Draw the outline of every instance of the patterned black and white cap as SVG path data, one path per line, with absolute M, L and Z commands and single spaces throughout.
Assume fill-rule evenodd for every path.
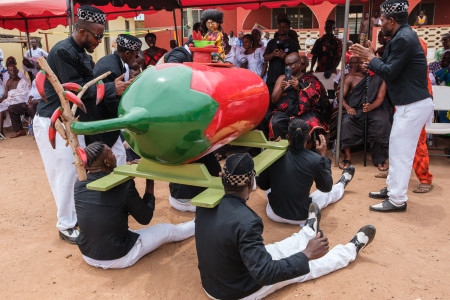
M 409 6 L 409 2 L 405 0 L 393 0 L 395 1 L 390 0 L 392 1 L 387 1 L 383 2 L 380 6 L 381 14 L 386 15 L 404 13 L 408 13 Z
M 138 38 L 132 35 L 123 34 L 119 34 L 116 40 L 117 45 L 131 51 L 135 51 L 140 50 L 142 45 L 142 41 Z
M 87 5 L 78 8 L 77 13 L 77 15 L 78 19 L 86 21 L 91 23 L 95 23 L 99 24 L 104 25 L 106 21 L 106 14 L 101 10 L 95 7 Z
M 223 167 L 222 179 L 226 185 L 231 186 L 244 186 L 249 184 L 255 175 L 254 165 L 254 161 L 248 153 L 241 153 L 239 154 L 235 154 L 228 157 Z

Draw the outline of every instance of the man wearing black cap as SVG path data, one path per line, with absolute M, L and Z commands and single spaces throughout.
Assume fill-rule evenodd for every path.
M 79 232 L 75 227 L 77 220 L 74 205 L 73 189 L 77 176 L 73 163 L 74 159 L 71 147 L 66 147 L 65 141 L 57 134 L 55 149 L 50 146 L 48 133 L 50 124 L 50 118 L 53 113 L 61 104 L 58 96 L 50 82 L 46 79 L 45 86 L 45 92 L 48 102 L 41 101 L 38 105 L 36 114 L 33 123 L 34 134 L 43 161 L 47 176 L 57 207 L 57 226 L 60 238 L 74 244 Z M 72 35 L 66 39 L 57 43 L 51 50 L 47 59 L 49 65 L 61 83 L 74 82 L 82 86 L 94 78 L 92 58 L 85 51 L 92 53 L 101 42 L 104 35 L 104 24 L 106 20 L 106 16 L 104 12 L 94 7 L 88 6 L 83 6 L 78 9 L 75 29 Z M 88 121 L 90 112 L 95 112 L 96 86 L 92 85 L 85 93 L 82 99 L 87 109 L 87 115 L 78 110 L 80 120 Z M 129 84 L 119 80 L 105 86 L 105 98 L 112 98 L 123 93 Z M 84 147 L 84 136 L 79 136 L 80 145 Z
M 126 65 L 131 66 L 135 63 L 142 45 L 141 40 L 134 36 L 125 34 L 119 34 L 116 40 L 117 50 L 112 54 L 101 58 L 96 64 L 93 71 L 95 77 L 99 76 L 111 70 L 111 74 L 103 80 L 105 87 L 113 85 L 116 79 L 123 81 L 126 71 Z M 85 136 L 86 145 L 96 141 L 102 141 L 110 147 L 114 153 L 117 159 L 117 165 L 120 166 L 126 164 L 126 154 L 125 149 L 119 137 L 120 130 L 88 136 Z M 118 118 L 118 108 L 121 96 L 117 95 L 113 95 L 113 97 L 104 97 L 102 101 L 90 115 L 90 120 L 100 120 L 114 118 Z
M 376 57 L 369 41 L 369 49 L 357 44 L 350 49 L 353 53 L 367 61 L 369 69 L 384 79 L 389 97 L 396 108 L 389 143 L 389 161 L 390 165 L 387 180 L 387 187 L 378 192 L 369 193 L 370 198 L 384 199 L 384 201 L 369 208 L 373 211 L 384 212 L 406 211 L 407 191 L 417 144 L 422 129 L 427 121 L 431 117 L 433 110 L 433 104 L 428 88 L 428 76 L 426 56 L 417 35 L 407 23 L 409 3 L 407 0 L 389 0 L 381 3 L 381 25 L 384 34 L 392 37 L 385 50 L 383 57 L 380 59 Z
M 360 250 L 369 244 L 375 236 L 375 228 L 370 225 L 362 227 L 351 241 L 345 245 L 338 245 L 329 251 L 328 240 L 323 235 L 319 228 L 321 214 L 318 206 L 313 202 L 310 207 L 308 219 L 303 229 L 280 242 L 264 246 L 262 235 L 263 229 L 262 219 L 246 204 L 253 187 L 255 173 L 253 160 L 249 154 L 236 154 L 227 158 L 223 168 L 222 181 L 226 193 L 217 207 L 213 208 L 197 207 L 195 223 L 195 234 L 199 269 L 203 288 L 210 298 L 219 299 L 237 299 L 249 297 L 245 299 L 260 299 L 287 285 L 317 278 L 346 266 L 355 259 Z

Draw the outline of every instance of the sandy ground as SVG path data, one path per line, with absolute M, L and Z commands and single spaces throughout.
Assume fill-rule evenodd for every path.
M 96 298 L 137 299 L 207 299 L 202 289 L 197 263 L 194 237 L 184 241 L 165 245 L 141 259 L 136 265 L 124 270 L 104 270 L 91 267 L 84 262 L 76 245 L 71 245 L 59 239 L 56 225 L 56 209 L 36 144 L 31 136 L 0 141 L 0 204 L 0 299 L 92 299 Z M 271 295 L 268 299 L 384 299 L 450 299 L 449 275 L 450 271 L 450 209 L 448 193 L 450 184 L 448 173 L 450 162 L 447 158 L 431 157 L 431 170 L 435 177 L 433 192 L 421 195 L 412 193 L 412 187 L 418 183 L 415 175 L 411 176 L 408 209 L 406 213 L 383 214 L 370 212 L 368 206 L 377 202 L 367 197 L 367 192 L 378 190 L 384 186 L 384 179 L 374 179 L 375 167 L 362 167 L 362 158 L 360 153 L 353 160 L 357 170 L 354 181 L 350 183 L 342 200 L 324 209 L 321 227 L 329 239 L 331 246 L 348 242 L 359 228 L 367 223 L 377 227 L 377 234 L 373 243 L 361 252 L 355 261 L 345 268 L 316 280 L 289 286 Z M 272 243 L 287 237 L 300 229 L 296 226 L 274 223 L 265 216 L 266 199 L 263 192 L 259 190 L 252 194 L 248 203 L 261 217 L 265 225 L 264 236 L 266 243 Z M 151 224 L 163 222 L 176 223 L 188 221 L 194 217 L 194 213 L 181 213 L 170 207 L 168 200 L 168 183 L 156 182 L 156 211 Z M 333 166 L 333 177 L 337 180 L 342 172 Z M 144 180 L 137 178 L 138 188 L 142 193 L 144 186 Z M 137 229 L 142 227 L 130 218 L 130 228 Z

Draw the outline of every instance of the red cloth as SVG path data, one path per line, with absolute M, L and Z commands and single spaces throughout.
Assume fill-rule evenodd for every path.
M 346 56 L 345 61 L 348 66 L 349 62 L 350 59 L 353 55 L 353 53 L 349 51 L 346 51 Z

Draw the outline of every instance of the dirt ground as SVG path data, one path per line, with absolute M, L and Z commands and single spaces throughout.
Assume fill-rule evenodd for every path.
M 0 141 L 0 168 L 1 172 L 0 189 L 0 299 L 89 299 L 104 298 L 127 299 L 207 299 L 203 291 L 198 270 L 194 237 L 184 241 L 165 245 L 141 259 L 136 265 L 124 270 L 106 270 L 90 267 L 84 261 L 76 245 L 71 245 L 59 239 L 56 227 L 56 209 L 37 147 L 32 136 Z M 431 157 L 431 170 L 434 176 L 434 190 L 427 194 L 413 194 L 412 189 L 418 182 L 414 175 L 411 176 L 408 209 L 406 213 L 381 214 L 368 211 L 369 205 L 377 202 L 367 196 L 368 192 L 381 189 L 385 184 L 384 179 L 375 179 L 376 170 L 373 166 L 363 167 L 361 153 L 352 158 L 357 171 L 354 180 L 350 183 L 342 200 L 324 209 L 321 226 L 332 246 L 348 242 L 360 227 L 366 224 L 372 224 L 378 229 L 374 242 L 360 253 L 356 260 L 345 268 L 316 280 L 289 286 L 271 295 L 269 299 L 450 299 L 449 275 L 450 271 L 450 204 L 448 195 L 450 183 L 449 173 L 450 159 L 438 157 Z M 296 226 L 280 224 L 270 221 L 265 214 L 266 201 L 263 191 L 258 190 L 252 194 L 248 203 L 261 217 L 265 225 L 264 236 L 266 243 L 272 243 L 289 236 L 300 229 Z M 175 223 L 184 222 L 194 218 L 194 214 L 179 212 L 170 207 L 168 199 L 168 183 L 156 182 L 156 210 L 151 224 L 163 222 Z M 336 181 L 342 173 L 337 167 L 333 167 L 333 176 Z M 144 181 L 137 178 L 137 185 L 140 192 L 144 190 Z M 130 218 L 130 229 L 143 228 Z

